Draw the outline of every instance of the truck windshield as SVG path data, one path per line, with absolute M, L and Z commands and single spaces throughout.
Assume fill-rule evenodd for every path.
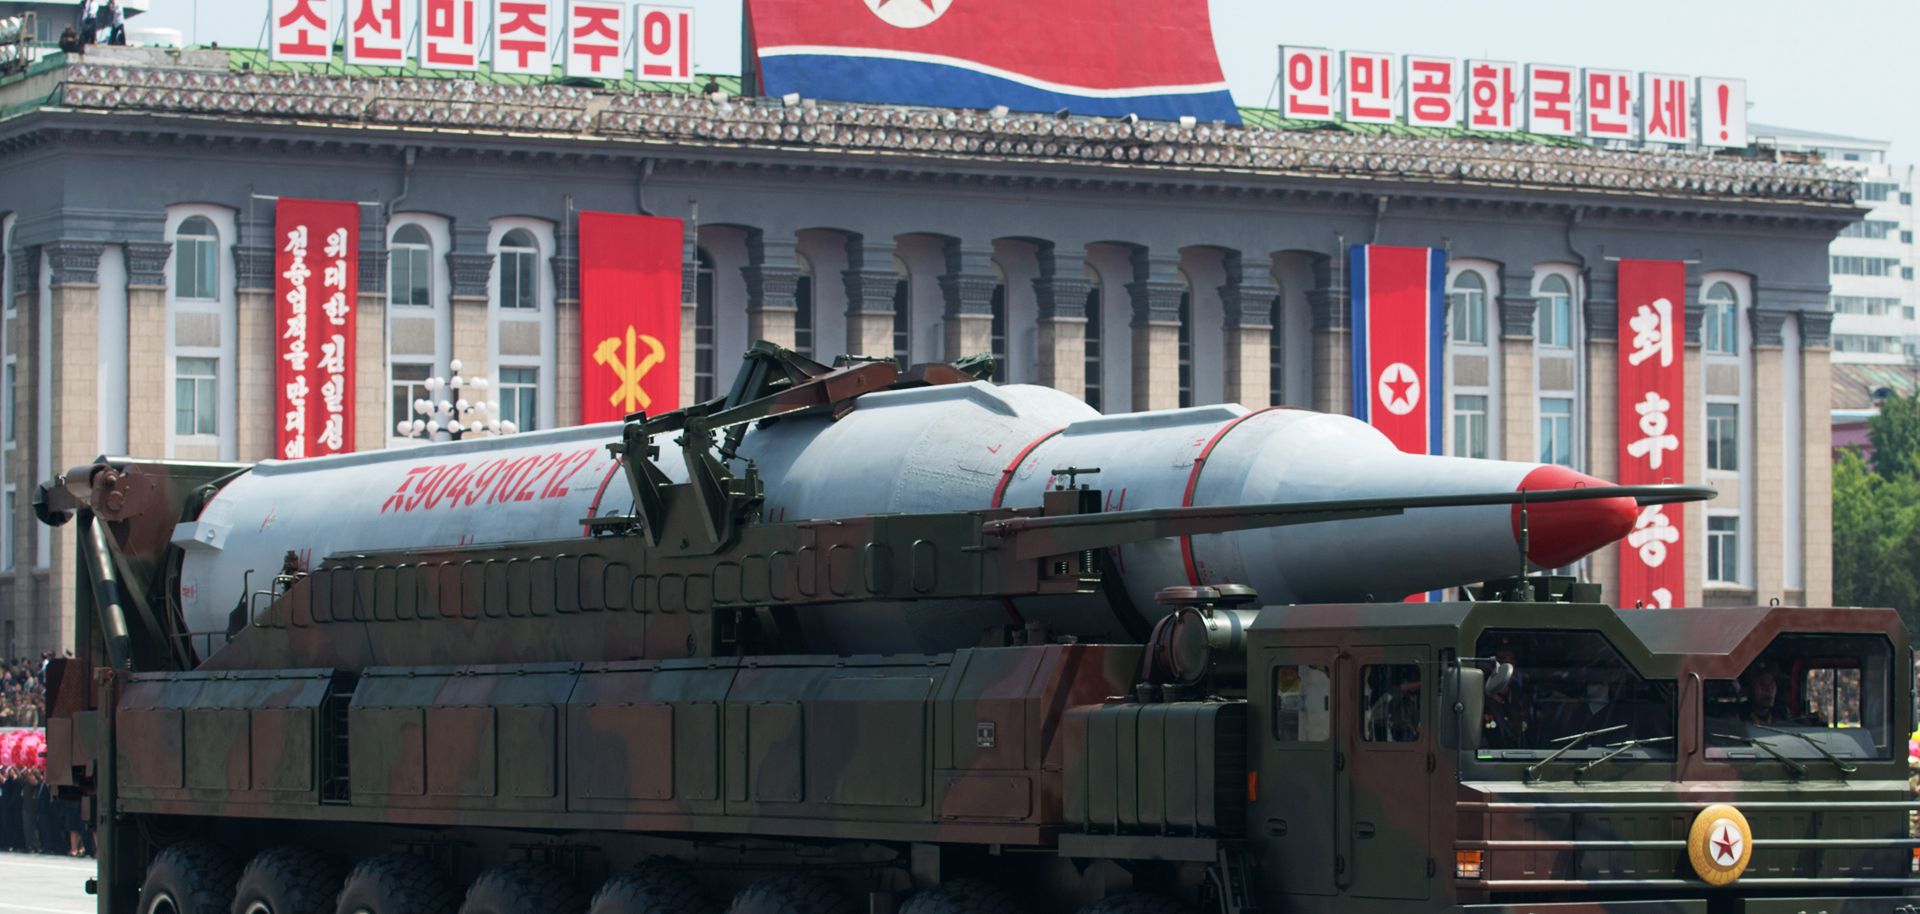
M 1871 635 L 1782 634 L 1735 680 L 1708 680 L 1705 684 L 1707 754 L 1709 758 L 1765 761 L 1780 756 L 1795 759 L 1883 759 L 1889 757 L 1891 647 L 1883 637 Z
M 1600 633 L 1583 631 L 1490 629 L 1481 635 L 1476 646 L 1478 656 L 1513 665 L 1514 675 L 1505 685 L 1486 696 L 1478 758 L 1497 761 L 1537 759 L 1561 749 L 1576 736 L 1606 730 L 1581 741 L 1561 757 L 1584 758 L 1619 752 L 1618 760 L 1672 758 L 1675 721 L 1675 689 L 1672 680 L 1647 680 L 1631 667 Z

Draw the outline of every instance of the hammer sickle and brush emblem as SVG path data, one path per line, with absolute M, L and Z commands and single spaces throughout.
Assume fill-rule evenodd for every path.
M 665 359 L 665 351 L 661 341 L 650 335 L 637 333 L 631 324 L 626 330 L 624 359 L 620 356 L 621 340 L 618 336 L 605 338 L 597 346 L 593 357 L 596 363 L 611 368 L 619 380 L 619 385 L 610 397 L 610 403 L 621 408 L 624 413 L 631 413 L 651 407 L 651 397 L 641 386 L 644 376 Z M 639 344 L 645 344 L 648 353 L 642 358 L 638 352 Z

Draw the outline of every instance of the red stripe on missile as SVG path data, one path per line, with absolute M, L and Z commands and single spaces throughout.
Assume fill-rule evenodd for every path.
M 1526 506 L 1528 533 L 1527 559 L 1538 568 L 1559 568 L 1626 536 L 1632 530 L 1638 512 L 1633 499 L 1622 497 L 1570 502 L 1534 504 Z M 1549 464 L 1540 466 L 1529 472 L 1515 491 L 1533 492 L 1608 486 L 1612 484 L 1562 466 Z M 1517 543 L 1519 539 L 1521 505 L 1511 508 L 1511 525 Z

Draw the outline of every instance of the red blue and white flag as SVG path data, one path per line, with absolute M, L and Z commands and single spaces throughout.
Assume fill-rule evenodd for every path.
M 1062 108 L 1079 115 L 1175 120 L 1183 116 L 1238 124 L 1240 119 L 1224 79 L 1213 42 L 1207 0 L 1062 0 L 1038 6 L 1018 0 L 747 0 L 748 23 L 763 93 L 773 97 L 795 92 L 807 98 L 923 106 L 1053 112 Z
M 1373 426 L 1406 453 L 1438 455 L 1443 452 L 1444 392 L 1444 351 L 1446 254 L 1438 248 L 1356 245 L 1350 247 L 1353 415 Z M 1443 595 L 1437 592 L 1410 596 L 1409 601 L 1440 600 Z

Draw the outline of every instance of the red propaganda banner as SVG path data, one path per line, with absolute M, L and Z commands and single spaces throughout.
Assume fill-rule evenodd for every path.
M 586 423 L 616 421 L 638 411 L 654 415 L 679 408 L 683 222 L 679 219 L 594 212 L 579 213 L 580 308 L 582 357 L 581 420 Z
M 276 372 L 277 408 L 276 455 L 289 459 L 353 451 L 355 308 L 359 206 L 352 202 L 280 199 L 276 203 Z
M 1618 273 L 1619 349 L 1618 385 L 1620 460 L 1619 482 L 1626 486 L 1680 481 L 1684 478 L 1687 432 L 1685 425 L 1683 328 L 1685 293 L 1685 266 L 1679 261 L 1621 260 Z M 1642 508 L 1631 533 L 1622 543 L 1619 605 L 1674 606 L 1684 592 L 1685 542 L 1682 511 L 1678 505 L 1653 505 Z

